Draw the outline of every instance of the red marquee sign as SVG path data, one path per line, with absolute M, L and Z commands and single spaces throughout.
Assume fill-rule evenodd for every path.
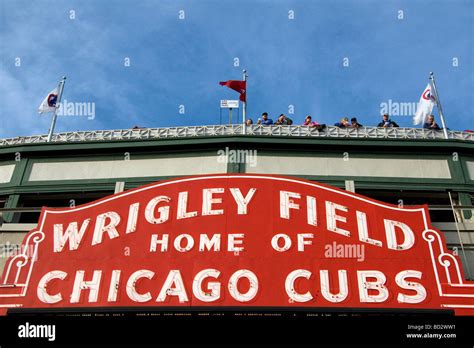
M 9 308 L 40 308 L 44 309 L 106 307 L 273 307 L 407 309 L 453 309 L 457 315 L 474 315 L 474 283 L 465 281 L 460 260 L 447 250 L 443 235 L 431 226 L 427 206 L 397 207 L 329 186 L 289 177 L 262 175 L 231 174 L 190 177 L 155 183 L 70 209 L 43 208 L 37 228 L 25 236 L 21 252 L 7 260 L 0 285 L 0 307 L 5 315 Z

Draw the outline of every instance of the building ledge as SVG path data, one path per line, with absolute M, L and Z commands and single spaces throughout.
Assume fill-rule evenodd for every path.
M 58 133 L 54 134 L 51 143 L 64 143 L 98 141 L 137 140 L 186 138 L 222 136 L 257 136 L 290 137 L 333 138 L 389 139 L 409 140 L 413 139 L 422 140 L 445 140 L 443 132 L 417 128 L 382 128 L 376 127 L 348 128 L 341 128 L 330 126 L 321 131 L 313 127 L 305 126 L 269 126 L 255 125 L 243 127 L 242 125 L 213 125 L 209 126 L 191 126 L 160 128 L 149 128 L 106 130 L 81 131 Z M 47 143 L 47 134 L 0 139 L 0 146 Z M 448 131 L 448 140 L 474 141 L 474 133 L 458 131 Z

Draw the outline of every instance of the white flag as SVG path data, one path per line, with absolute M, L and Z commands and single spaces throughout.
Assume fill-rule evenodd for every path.
M 58 97 L 58 89 L 57 87 L 49 93 L 44 99 L 39 107 L 38 112 L 40 113 L 44 113 L 51 112 L 55 111 Z
M 413 120 L 414 126 L 425 122 L 426 117 L 432 113 L 433 108 L 435 104 L 435 99 L 432 93 L 432 87 L 429 82 L 422 94 L 419 102 L 417 106 L 417 110 L 415 115 L 414 115 Z

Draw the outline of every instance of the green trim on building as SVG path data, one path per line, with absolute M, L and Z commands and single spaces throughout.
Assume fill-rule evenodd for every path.
M 8 196 L 8 199 L 5 204 L 5 208 L 17 208 L 20 196 L 21 195 L 15 194 Z M 18 216 L 18 214 L 10 212 L 6 212 L 3 216 L 5 222 L 10 223 L 14 223 L 16 219 Z
M 459 201 L 460 205 L 465 206 L 472 206 L 472 203 L 471 198 L 469 194 L 465 192 L 460 192 L 458 193 L 459 197 Z M 463 213 L 464 218 L 467 219 L 471 219 L 473 215 L 473 211 L 471 210 L 464 210 Z
M 417 190 L 432 191 L 474 192 L 474 180 L 470 179 L 467 169 L 466 161 L 474 161 L 474 143 L 469 141 L 453 140 L 410 140 L 388 139 L 334 138 L 314 138 L 275 136 L 251 136 L 235 135 L 192 138 L 183 138 L 144 140 L 102 141 L 73 143 L 29 144 L 4 147 L 0 148 L 0 162 L 3 158 L 5 163 L 16 163 L 11 183 L 0 185 L 0 195 L 13 195 L 33 193 L 80 192 L 101 191 L 114 191 L 116 181 L 124 181 L 126 189 L 152 182 L 175 178 L 175 176 L 135 177 L 119 178 L 27 182 L 33 164 L 51 162 L 119 160 L 124 158 L 124 153 L 129 152 L 132 159 L 183 157 L 217 155 L 217 150 L 223 150 L 227 147 L 231 150 L 257 150 L 259 155 L 268 154 L 282 156 L 316 156 L 339 157 L 345 152 L 349 152 L 350 156 L 356 158 L 402 158 L 447 160 L 452 179 L 432 179 L 344 176 L 330 176 L 292 175 L 344 188 L 344 180 L 354 180 L 357 189 Z M 245 173 L 245 160 L 238 163 L 227 163 L 227 173 Z M 11 160 L 18 151 L 22 159 L 17 162 Z M 452 154 L 457 153 L 457 161 Z
M 229 143 L 262 144 L 273 144 L 280 143 L 292 146 L 297 145 L 306 145 L 310 144 L 314 145 L 337 146 L 364 146 L 371 147 L 372 149 L 380 147 L 392 148 L 396 147 L 405 148 L 426 148 L 439 150 L 441 148 L 446 150 L 451 148 L 464 149 L 474 149 L 474 143 L 470 141 L 454 140 L 434 140 L 414 139 L 406 140 L 402 139 L 358 138 L 334 138 L 330 137 L 324 138 L 280 136 L 235 135 L 233 136 L 219 136 L 192 138 L 168 138 L 148 140 L 131 140 L 82 142 L 60 143 L 44 143 L 4 146 L 0 148 L 0 155 L 18 152 L 22 153 L 43 152 L 79 151 L 96 150 L 99 148 L 105 150 L 124 148 L 139 148 L 175 146 L 187 147 L 197 145 L 212 145 Z

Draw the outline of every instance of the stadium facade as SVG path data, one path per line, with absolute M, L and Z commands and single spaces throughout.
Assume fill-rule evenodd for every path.
M 1 262 L 2 268 L 10 251 L 19 247 L 26 233 L 36 227 L 42 206 L 55 207 L 72 207 L 149 183 L 193 175 L 232 173 L 249 173 L 291 176 L 334 186 L 384 202 L 404 206 L 428 204 L 432 225 L 443 232 L 449 249 L 458 254 L 462 262 L 466 279 L 474 280 L 474 133 L 449 131 L 449 139 L 444 139 L 441 132 L 421 129 L 401 128 L 377 128 L 343 129 L 331 127 L 322 132 L 306 126 L 251 126 L 244 129 L 239 125 L 227 126 L 208 126 L 75 132 L 55 134 L 51 142 L 46 142 L 46 135 L 14 138 L 0 140 L 0 190 L 1 214 L 0 239 L 3 255 Z

